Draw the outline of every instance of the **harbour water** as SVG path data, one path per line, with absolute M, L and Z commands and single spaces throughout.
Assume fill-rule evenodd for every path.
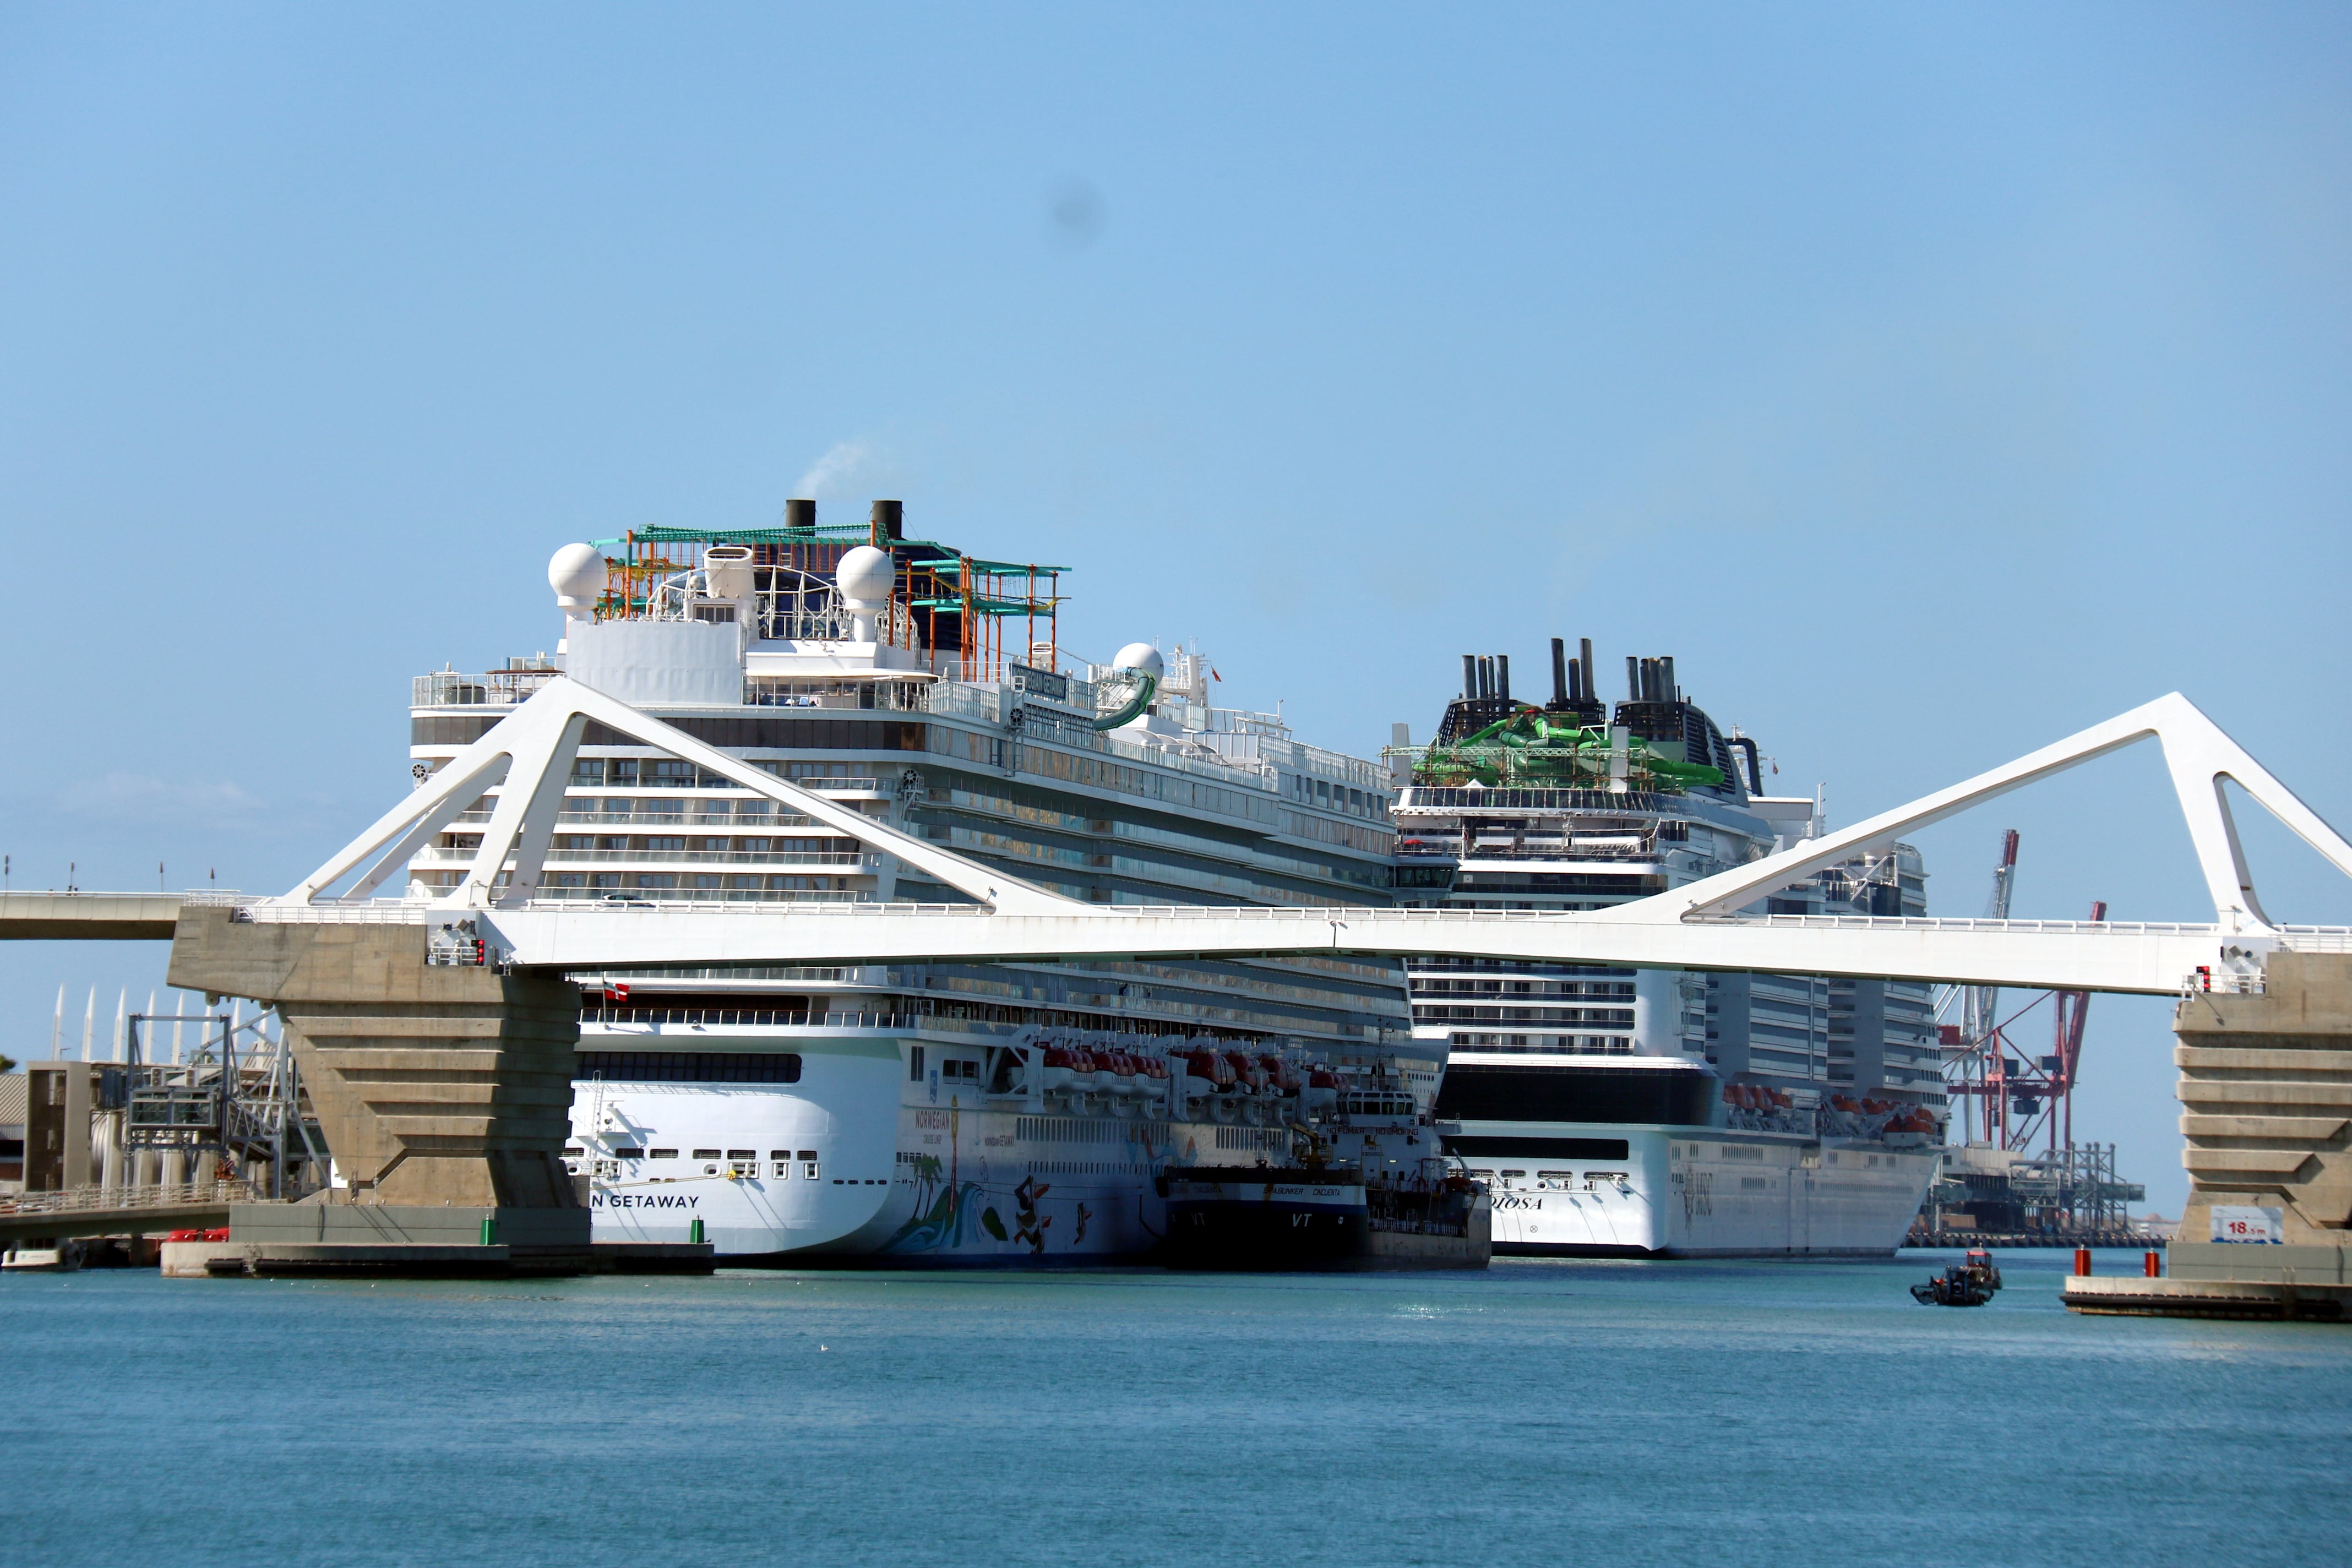
M 2057 1303 L 2066 1254 L 2003 1253 L 2008 1289 L 1985 1310 L 1921 1309 L 1905 1290 L 1944 1254 L 1867 1263 L 1499 1261 L 1486 1274 L 1271 1276 L 767 1273 L 506 1284 L 163 1280 L 150 1270 L 0 1279 L 0 1329 L 12 1362 L 0 1556 L 15 1563 L 2287 1563 L 2336 1560 L 2352 1520 L 2340 1467 L 2352 1420 L 2352 1331 L 2323 1326 L 2074 1318 Z M 2137 1254 L 2100 1255 L 2099 1272 L 2137 1271 Z

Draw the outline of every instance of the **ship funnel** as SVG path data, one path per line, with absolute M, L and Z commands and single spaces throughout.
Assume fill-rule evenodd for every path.
M 784 526 L 788 531 L 814 531 L 816 526 L 816 502 L 809 499 L 792 499 L 785 501 Z
M 1466 653 L 1462 655 L 1463 675 L 1463 697 L 1465 700 L 1475 699 L 1479 695 L 1475 656 Z
M 872 504 L 870 518 L 871 542 L 878 545 L 886 541 L 897 542 L 903 537 L 903 503 L 896 500 L 877 500 Z
M 1568 681 L 1564 638 L 1553 637 L 1550 641 L 1553 695 L 1552 700 L 1555 707 L 1564 706 L 1570 700 L 1570 689 Z

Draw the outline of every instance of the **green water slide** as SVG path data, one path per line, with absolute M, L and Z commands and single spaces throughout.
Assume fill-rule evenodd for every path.
M 1430 784 L 1537 784 L 1561 787 L 1606 787 L 1613 753 L 1606 727 L 1576 725 L 1529 705 L 1451 744 L 1431 746 L 1416 769 L 1416 775 Z M 1626 751 L 1628 781 L 1643 787 L 1679 790 L 1696 785 L 1721 786 L 1727 775 L 1713 766 L 1667 759 L 1640 737 L 1629 737 Z

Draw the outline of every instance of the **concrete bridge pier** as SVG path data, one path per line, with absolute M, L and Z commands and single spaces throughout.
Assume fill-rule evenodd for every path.
M 2269 954 L 2260 993 L 2196 993 L 2182 999 L 2175 1014 L 2176 1058 L 2191 1193 L 2162 1279 L 2079 1278 L 2069 1280 L 2063 1299 L 2076 1311 L 2138 1314 L 2352 1320 L 2352 954 L 2280 951 Z
M 590 1266 L 590 1217 L 561 1161 L 568 1129 L 580 1005 L 576 989 L 560 979 L 427 962 L 427 928 L 421 924 L 249 921 L 227 908 L 186 906 L 174 931 L 168 981 L 175 987 L 251 999 L 276 1006 L 342 1185 L 298 1205 L 236 1205 L 230 1215 L 231 1238 L 193 1263 L 215 1271 L 447 1273 L 574 1272 Z

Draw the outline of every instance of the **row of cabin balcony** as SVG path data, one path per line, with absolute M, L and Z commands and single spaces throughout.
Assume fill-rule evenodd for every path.
M 1336 811 L 1386 818 L 1394 787 L 1380 764 L 1292 740 L 1270 716 L 1188 704 L 1188 714 L 1206 721 L 1206 727 L 1188 732 L 1189 747 L 1155 744 L 1090 729 L 1087 708 L 1043 701 L 1009 689 L 954 681 L 813 681 L 752 678 L 747 682 L 744 706 L 919 712 L 1011 729 L 1017 721 L 1029 740 L 1108 753 L 1122 759 L 1280 793 Z M 559 671 L 509 669 L 476 675 L 441 672 L 414 678 L 413 710 L 509 708 L 527 700 Z
M 533 901 L 642 900 L 651 902 L 874 902 L 877 897 L 870 888 L 857 889 L 849 876 L 751 874 L 690 874 L 669 872 L 549 872 L 543 874 Z M 465 871 L 419 868 L 412 872 L 410 881 L 430 891 L 448 890 L 462 882 Z M 510 884 L 511 871 L 500 870 L 492 886 L 502 890 Z
M 558 847 L 550 848 L 546 864 L 570 866 L 607 865 L 612 866 L 740 866 L 820 868 L 870 875 L 879 869 L 881 857 L 873 854 L 684 850 L 635 847 L 621 849 L 581 849 Z M 470 864 L 479 846 L 453 845 L 425 847 L 415 858 L 418 864 L 436 865 Z

